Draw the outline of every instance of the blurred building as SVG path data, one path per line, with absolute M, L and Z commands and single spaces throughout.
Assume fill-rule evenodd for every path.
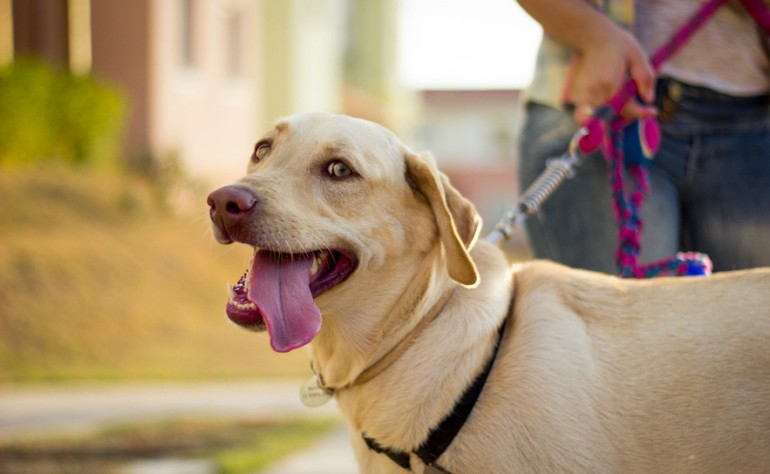
M 521 105 L 522 95 L 520 90 L 427 90 L 421 91 L 421 123 L 416 127 L 414 141 L 420 148 L 432 150 L 444 165 L 455 167 L 461 167 L 471 163 L 475 165 L 509 165 L 515 158 L 518 135 L 521 124 Z
M 254 142 L 276 118 L 300 111 L 345 112 L 375 120 L 395 129 L 412 108 L 409 95 L 400 89 L 396 76 L 395 40 L 397 0 L 129 0 L 0 0 L 0 63 L 7 63 L 15 56 L 34 54 L 77 75 L 93 74 L 121 86 L 128 95 L 131 111 L 125 149 L 128 155 L 148 155 L 161 160 L 177 157 L 192 175 L 217 179 L 230 179 L 242 173 Z
M 301 111 L 343 112 L 378 122 L 395 131 L 415 151 L 431 150 L 454 184 L 474 201 L 489 225 L 505 212 L 517 195 L 516 146 L 521 116 L 519 90 L 445 90 L 407 91 L 399 82 L 397 29 L 399 0 L 0 0 L 0 39 L 0 63 L 15 55 L 35 54 L 76 74 L 93 74 L 121 86 L 128 94 L 131 112 L 125 147 L 126 155 L 147 155 L 159 160 L 177 159 L 192 176 L 218 182 L 232 181 L 242 174 L 254 143 L 276 118 Z
M 494 225 L 497 221 L 514 203 L 518 194 L 518 137 L 522 123 L 522 92 L 517 90 L 426 90 L 421 93 L 421 121 L 414 131 L 413 146 L 420 150 L 429 150 L 434 154 L 442 169 L 460 191 L 474 202 L 482 216 L 487 229 Z

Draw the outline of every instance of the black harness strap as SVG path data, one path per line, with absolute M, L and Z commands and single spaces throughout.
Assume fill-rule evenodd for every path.
M 467 420 L 483 389 L 497 355 L 505 326 L 505 320 L 499 329 L 498 341 L 490 358 L 487 362 L 482 372 L 478 374 L 471 386 L 465 391 L 452 410 L 431 432 L 422 445 L 415 450 L 415 454 L 427 465 L 432 464 L 449 446 Z
M 454 406 L 451 412 L 446 415 L 438 425 L 430 431 L 427 438 L 413 453 L 417 455 L 426 466 L 433 467 L 440 472 L 448 472 L 433 464 L 444 453 L 457 435 L 468 418 L 482 391 L 490 373 L 500 347 L 506 323 L 508 318 L 506 316 L 498 331 L 498 341 L 492 354 L 481 373 L 479 373 Z M 387 456 L 403 469 L 411 471 L 410 453 L 391 449 L 380 445 L 373 439 L 362 435 L 365 442 L 370 449 L 376 452 Z
M 408 453 L 400 451 L 395 451 L 380 445 L 373 439 L 362 435 L 364 440 L 368 447 L 368 448 L 377 453 L 386 455 L 394 462 L 405 470 L 411 471 L 410 455 Z

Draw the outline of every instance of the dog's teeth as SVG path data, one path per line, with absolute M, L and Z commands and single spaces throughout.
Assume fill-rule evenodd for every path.
M 319 251 L 314 254 L 312 265 L 310 271 L 311 275 L 316 274 L 319 270 L 324 261 L 326 260 L 328 253 L 327 251 Z
M 234 302 L 233 303 L 233 304 L 236 308 L 244 310 L 256 310 L 257 308 L 255 303 L 251 302 L 245 304 Z
M 229 283 L 226 284 L 226 285 L 229 298 L 230 298 L 230 300 L 234 299 L 235 295 L 232 285 Z

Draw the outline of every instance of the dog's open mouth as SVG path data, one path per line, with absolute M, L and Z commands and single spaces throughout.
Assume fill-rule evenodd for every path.
M 256 249 L 250 268 L 230 291 L 230 298 L 226 307 L 227 316 L 235 323 L 252 330 L 268 330 L 272 348 L 279 352 L 286 352 L 307 345 L 321 328 L 321 314 L 313 299 L 346 279 L 356 268 L 356 260 L 346 252 L 331 250 L 323 250 L 302 254 L 288 254 Z

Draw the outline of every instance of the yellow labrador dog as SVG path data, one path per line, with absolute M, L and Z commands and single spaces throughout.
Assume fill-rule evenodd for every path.
M 316 379 L 302 390 L 311 404 L 334 395 L 349 423 L 352 442 L 362 472 L 541 473 L 770 473 L 770 270 L 754 270 L 699 277 L 631 281 L 536 260 L 511 269 L 500 249 L 476 239 L 480 223 L 473 206 L 452 187 L 428 153 L 413 153 L 391 133 L 376 124 L 350 117 L 311 113 L 280 120 L 256 145 L 244 179 L 214 191 L 208 198 L 216 239 L 222 243 L 240 242 L 255 247 L 250 268 L 232 290 L 226 311 L 233 322 L 255 330 L 268 330 L 273 349 L 285 352 L 308 344 Z

